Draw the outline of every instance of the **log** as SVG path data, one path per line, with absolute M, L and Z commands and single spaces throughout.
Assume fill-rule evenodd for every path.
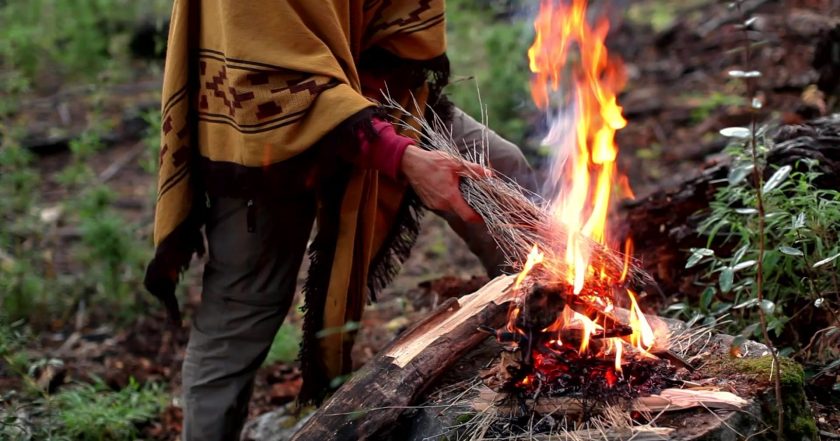
M 474 293 L 459 299 L 452 298 L 422 321 L 400 336 L 358 372 L 331 397 L 297 433 L 293 440 L 351 440 L 381 437 L 386 428 L 391 427 L 405 409 L 416 401 L 439 376 L 444 373 L 468 351 L 491 336 L 498 337 L 492 330 L 500 329 L 507 319 L 509 304 L 517 295 L 512 287 L 516 276 L 502 276 L 492 281 Z M 629 311 L 617 308 L 618 317 L 606 312 L 593 309 L 595 315 L 624 325 L 628 324 Z M 655 353 L 668 354 L 664 349 Z M 650 315 L 649 320 L 655 322 L 656 318 Z M 555 315 L 551 315 L 548 321 L 553 321 Z
M 404 409 L 415 401 L 431 382 L 443 373 L 465 353 L 490 336 L 480 331 L 479 326 L 501 327 L 506 319 L 509 303 L 513 298 L 512 286 L 515 276 L 502 276 L 495 279 L 476 292 L 460 299 L 450 299 L 427 318 L 403 334 L 360 370 L 331 397 L 294 436 L 293 440 L 346 441 L 370 439 L 380 435 L 395 422 Z

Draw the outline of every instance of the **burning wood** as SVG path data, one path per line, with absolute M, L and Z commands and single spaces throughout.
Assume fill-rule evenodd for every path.
M 647 323 L 631 295 L 631 309 L 627 315 L 629 322 L 624 323 L 611 312 L 617 310 L 610 301 L 605 309 L 595 302 L 601 299 L 585 291 L 579 295 L 574 294 L 573 287 L 561 283 L 551 286 L 536 284 L 529 286 L 521 276 L 515 290 L 524 291 L 513 304 L 507 324 L 499 330 L 488 330 L 507 346 L 502 362 L 484 373 L 486 384 L 498 391 L 524 399 L 537 399 L 541 397 L 561 397 L 585 401 L 594 399 L 603 404 L 613 404 L 634 399 L 641 394 L 657 393 L 665 388 L 679 383 L 673 379 L 675 369 L 665 361 L 647 351 L 653 346 L 654 332 Z
M 551 126 L 543 143 L 556 151 L 547 186 L 552 198 L 535 203 L 539 199 L 504 179 L 465 179 L 462 188 L 469 203 L 483 216 L 497 242 L 513 265 L 521 270 L 514 285 L 515 298 L 510 307 L 508 323 L 501 329 L 484 329 L 509 345 L 508 350 L 520 356 L 505 388 L 519 388 L 532 393 L 582 392 L 592 385 L 604 384 L 588 393 L 599 394 L 624 381 L 627 368 L 627 394 L 632 395 L 644 390 L 656 390 L 667 384 L 668 372 L 646 376 L 643 367 L 649 367 L 651 374 L 668 363 L 651 353 L 655 347 L 668 347 L 648 323 L 637 302 L 633 289 L 650 284 L 652 279 L 637 267 L 631 258 L 632 242 L 612 236 L 606 221 L 615 195 L 632 196 L 632 192 L 616 170 L 617 147 L 613 135 L 626 124 L 616 98 L 624 83 L 623 62 L 609 55 L 604 42 L 609 25 L 604 19 L 593 26 L 588 21 L 586 0 L 565 2 L 543 1 L 535 23 L 536 37 L 528 53 L 533 78 L 531 88 L 535 104 L 546 112 Z M 403 128 L 415 131 L 427 147 L 457 155 L 448 130 L 437 117 L 431 122 L 417 119 L 415 127 L 406 123 Z M 629 309 L 624 322 L 612 313 L 623 302 Z M 480 153 L 470 160 L 486 162 Z
M 623 421 L 620 431 L 598 431 L 610 440 L 670 434 L 672 430 L 639 427 L 637 414 L 695 407 L 742 409 L 748 402 L 730 393 L 712 390 L 676 389 L 685 384 L 677 377 L 691 367 L 671 351 L 668 327 L 643 313 L 636 293 L 653 281 L 632 259 L 632 242 L 613 234 L 606 221 L 616 195 L 632 195 L 616 168 L 617 147 L 613 135 L 626 124 L 615 98 L 623 85 L 623 63 L 608 55 L 604 42 L 609 25 L 604 21 L 589 25 L 585 0 L 543 1 L 535 24 L 537 35 L 529 54 L 534 102 L 548 114 L 550 129 L 543 143 L 556 151 L 548 186 L 551 197 L 545 200 L 500 177 L 465 176 L 461 186 L 468 202 L 484 219 L 499 246 L 520 273 L 494 280 L 476 293 L 451 303 L 401 337 L 354 377 L 304 426 L 296 439 L 363 439 L 381 432 L 439 376 L 489 333 L 504 347 L 497 359 L 479 374 L 482 391 L 471 407 L 491 420 L 477 432 L 482 440 L 485 434 L 536 437 L 578 432 L 585 419 L 594 425 L 608 414 Z M 409 118 L 402 128 L 417 133 L 424 147 L 458 155 L 449 130 L 436 116 L 430 121 Z M 360 409 L 369 411 L 362 420 L 347 417 Z M 487 164 L 480 147 L 476 157 L 463 159 Z M 387 106 L 401 110 L 397 103 L 387 100 Z

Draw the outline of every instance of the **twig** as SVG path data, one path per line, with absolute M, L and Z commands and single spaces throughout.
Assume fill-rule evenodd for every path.
M 820 430 L 819 433 L 822 437 L 824 437 L 832 439 L 840 439 L 840 434 L 838 434 L 822 430 Z
M 141 140 L 132 147 L 130 151 L 118 158 L 99 174 L 98 178 L 100 183 L 106 183 L 114 177 L 124 168 L 135 161 L 146 149 L 145 141 Z
M 774 377 L 772 371 L 770 372 L 774 379 L 777 414 L 777 441 L 783 441 L 784 417 L 784 409 L 782 400 L 781 381 L 781 367 L 777 353 L 770 338 L 767 325 L 767 319 L 763 304 L 764 300 L 763 291 L 763 261 L 765 253 L 766 240 L 765 233 L 765 209 L 762 190 L 763 172 L 758 154 L 756 124 L 757 126 L 756 110 L 754 104 L 756 82 L 754 78 L 746 78 L 747 91 L 751 120 L 751 127 L 749 141 L 753 166 L 753 176 L 755 184 L 756 202 L 758 213 L 758 227 L 759 245 L 756 272 L 756 297 L 758 301 L 760 325 L 764 341 L 770 351 L 776 373 Z M 747 23 L 747 12 L 742 12 L 742 0 L 735 2 L 738 11 L 745 23 L 742 27 L 744 38 L 744 68 L 748 70 L 751 62 L 751 45 Z

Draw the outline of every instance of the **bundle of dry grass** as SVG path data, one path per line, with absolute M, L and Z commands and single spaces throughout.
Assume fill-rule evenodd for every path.
M 547 271 L 545 280 L 564 280 L 569 268 L 564 257 L 569 237 L 566 228 L 550 214 L 548 201 L 522 187 L 508 177 L 496 174 L 491 177 L 468 174 L 461 180 L 461 190 L 467 203 L 482 217 L 497 244 L 504 254 L 512 268 L 520 269 L 527 259 L 529 253 L 536 244 L 544 255 L 543 271 Z M 486 133 L 482 138 L 480 145 L 468 145 L 464 156 L 452 135 L 452 128 L 430 109 L 426 113 L 432 119 L 417 117 L 386 95 L 383 103 L 387 109 L 403 113 L 407 118 L 395 124 L 404 131 L 416 133 L 421 147 L 430 150 L 443 152 L 462 161 L 467 161 L 489 166 Z M 592 266 L 615 276 L 623 274 L 626 259 L 630 264 L 626 276 L 622 279 L 625 285 L 634 288 L 654 285 L 653 279 L 631 259 L 588 238 L 577 234 L 576 239 L 582 254 L 587 255 Z

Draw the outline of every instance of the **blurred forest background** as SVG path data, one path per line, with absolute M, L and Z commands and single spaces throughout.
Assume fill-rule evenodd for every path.
M 162 308 L 142 288 L 143 271 L 150 257 L 160 119 L 159 94 L 170 0 L 0 0 L 0 439 L 67 440 L 176 439 L 180 430 L 179 371 L 188 332 L 164 328 Z M 726 3 L 706 0 L 612 1 L 610 48 L 625 59 L 629 81 L 621 100 L 630 126 L 619 133 L 620 161 L 640 197 L 677 184 L 712 163 L 743 161 L 745 153 L 717 132 L 729 126 L 746 124 L 755 112 L 745 111 L 745 86 L 727 73 L 728 69 L 761 70 L 759 122 L 770 124 L 803 122 L 836 111 L 840 66 L 839 29 L 830 34 L 840 18 L 840 3 L 831 0 L 749 1 L 743 5 L 757 18 L 754 67 L 741 65 L 739 17 Z M 769 303 L 759 303 L 751 291 L 756 238 L 751 221 L 735 210 L 750 206 L 749 184 L 737 173 L 721 185 L 710 209 L 703 210 L 689 235 L 711 245 L 722 221 L 730 225 L 727 247 L 717 250 L 710 245 L 684 249 L 675 266 L 695 270 L 692 280 L 646 303 L 650 311 L 698 322 L 721 322 L 724 329 L 745 338 L 758 337 L 755 310 L 765 308 L 778 348 L 807 366 L 811 374 L 838 371 L 840 351 L 838 268 L 840 261 L 840 198 L 835 187 L 816 190 L 817 171 L 785 174 L 779 180 L 797 196 L 770 198 L 771 207 L 785 219 L 768 231 L 774 266 L 767 270 Z M 449 0 L 447 13 L 453 76 L 448 92 L 457 104 L 477 118 L 485 105 L 489 126 L 521 146 L 535 166 L 542 165 L 548 153 L 539 144 L 543 122 L 530 101 L 526 52 L 534 33 L 530 23 L 536 0 Z M 396 284 L 365 314 L 355 360 L 363 363 L 400 330 L 443 298 L 484 284 L 479 263 L 438 218 L 428 216 L 418 245 Z M 301 317 L 293 309 L 259 375 L 252 416 L 284 406 L 293 400 L 301 383 L 295 364 Z M 200 298 L 200 264 L 194 264 L 180 290 L 187 317 Z M 840 416 L 828 410 L 837 394 L 816 410 L 822 429 L 838 431 Z M 798 336 L 796 320 L 807 318 L 822 325 Z

